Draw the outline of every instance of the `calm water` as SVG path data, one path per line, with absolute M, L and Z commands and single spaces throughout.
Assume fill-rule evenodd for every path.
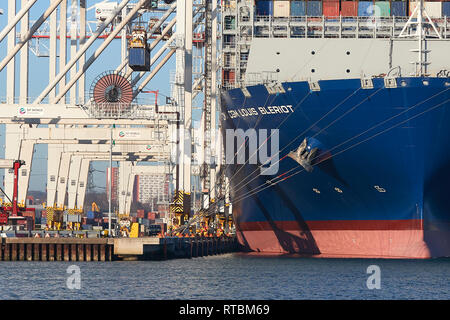
M 0 276 L 1 282 L 0 299 L 171 299 L 319 299 L 450 299 L 450 259 L 418 260 L 315 259 L 292 257 L 257 257 L 239 254 L 224 255 L 200 258 L 163 261 L 137 262 L 99 262 L 75 263 L 81 270 L 81 290 L 71 290 L 67 288 L 67 268 L 74 263 L 68 262 L 0 262 Z M 381 271 L 381 289 L 367 290 L 366 281 L 369 276 L 366 272 L 369 265 L 378 265 Z

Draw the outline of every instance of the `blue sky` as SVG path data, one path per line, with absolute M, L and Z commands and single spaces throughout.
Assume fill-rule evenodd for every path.
M 120 40 L 114 40 L 103 52 L 99 59 L 95 61 L 86 73 L 86 91 L 88 91 L 94 79 L 103 72 L 109 70 L 113 70 L 121 63 L 120 46 Z M 30 51 L 29 60 L 30 70 L 29 97 L 37 97 L 48 83 L 48 69 L 49 59 L 46 57 L 38 57 Z M 47 149 L 46 145 L 39 145 L 35 147 L 35 151 L 30 182 L 29 190 L 40 190 L 44 191 L 46 186 L 47 156 Z M 170 96 L 170 82 L 169 75 L 171 71 L 175 69 L 175 54 L 169 61 L 152 80 L 144 90 L 158 90 L 163 95 L 159 101 L 160 104 L 165 102 L 164 95 Z M 38 0 L 34 5 L 30 11 L 30 21 L 37 20 L 40 15 L 45 11 L 50 1 Z M 0 7 L 5 12 L 0 17 L 0 30 L 7 26 L 8 0 L 0 0 Z M 4 100 L 6 93 L 6 68 L 0 72 L 0 100 Z M 100 187 L 105 187 L 105 173 L 97 172 L 94 175 L 94 183 Z M 5 145 L 4 125 L 0 125 L 0 157 L 4 158 L 4 143 Z M 7 37 L 0 44 L 0 60 L 5 57 L 7 50 L 6 45 Z M 102 40 L 97 40 L 94 44 L 87 52 L 87 59 L 100 44 Z M 107 162 L 96 162 L 94 168 L 101 171 L 105 170 Z M 88 11 L 88 20 L 95 20 L 95 10 L 93 9 Z M 98 0 L 87 0 L 87 6 L 88 8 L 102 1 Z M 200 110 L 194 111 L 194 121 L 200 118 Z M 21 0 L 16 0 L 16 13 L 20 10 Z M 19 93 L 18 76 L 16 76 L 16 97 Z M 194 101 L 194 106 L 201 107 L 201 100 Z M 19 55 L 17 55 L 16 64 L 16 68 L 19 62 Z M 20 31 L 20 22 L 16 27 L 18 32 Z M 70 53 L 69 46 L 67 50 L 68 60 Z M 154 50 L 155 54 L 160 47 L 158 46 Z M 67 9 L 70 13 L 70 4 Z M 137 1 L 131 0 L 130 4 Z M 44 42 L 47 46 L 49 42 Z

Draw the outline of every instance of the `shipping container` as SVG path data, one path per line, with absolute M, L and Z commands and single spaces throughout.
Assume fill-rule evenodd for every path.
M 390 3 L 387 1 L 376 1 L 375 3 L 374 14 L 375 16 L 380 17 L 386 17 L 390 16 Z
M 276 17 L 289 17 L 290 13 L 290 1 L 282 0 L 274 0 L 273 5 L 273 16 Z
M 341 15 L 345 17 L 354 17 L 358 16 L 358 1 L 342 1 L 341 4 Z
M 233 16 L 225 16 L 224 19 L 224 29 L 227 30 L 234 30 L 236 28 L 236 24 L 235 17 Z
M 340 6 L 339 1 L 324 1 L 323 4 L 323 15 L 329 17 L 338 17 L 340 14 Z
M 263 16 L 272 16 L 273 14 L 273 3 L 272 1 L 264 0 L 257 0 L 256 3 L 256 15 Z
M 135 71 L 150 71 L 150 51 L 146 48 L 129 48 L 129 67 Z
M 223 70 L 223 82 L 228 83 L 234 83 L 235 81 L 235 71 L 231 70 Z
M 140 209 L 141 210 L 137 210 L 137 218 L 144 218 L 145 212 L 144 210 Z
M 425 9 L 428 14 L 430 17 L 431 18 L 440 18 L 442 14 L 442 2 L 425 2 Z
M 445 17 L 450 17 L 450 1 L 448 2 L 443 2 L 442 5 L 442 16 Z
M 358 4 L 358 16 L 373 16 L 374 14 L 374 5 L 372 1 L 359 1 Z
M 392 1 L 391 4 L 391 16 L 407 16 L 406 8 L 406 1 Z
M 442 2 L 425 2 L 424 5 L 426 11 L 430 17 L 431 18 L 440 18 L 442 13 Z M 411 16 L 418 3 L 418 1 L 410 1 L 409 10 L 409 15 Z
M 307 1 L 307 7 L 306 14 L 309 16 L 322 16 L 322 1 Z
M 228 8 L 235 9 L 236 7 L 236 0 L 223 0 L 221 6 L 224 8 Z
M 306 14 L 306 12 L 305 1 L 292 1 L 290 5 L 290 15 L 293 16 L 305 16 Z

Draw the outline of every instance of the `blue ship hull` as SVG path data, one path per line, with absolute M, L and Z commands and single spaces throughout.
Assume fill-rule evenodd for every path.
M 311 91 L 308 82 L 287 82 L 282 84 L 284 92 L 270 95 L 264 85 L 247 87 L 251 97 L 246 97 L 241 89 L 230 90 L 222 93 L 223 129 L 257 129 L 279 129 L 279 168 L 274 175 L 261 175 L 261 163 L 251 164 L 247 161 L 243 164 L 234 163 L 227 166 L 227 174 L 230 179 L 231 199 L 239 239 L 242 245 L 250 250 L 265 252 L 297 253 L 318 256 L 355 257 L 424 258 L 450 255 L 450 206 L 448 186 L 450 179 L 450 80 L 443 78 L 396 78 L 397 88 L 386 88 L 383 79 L 374 78 L 372 89 L 362 89 L 360 79 L 319 81 L 320 91 Z M 305 138 L 317 146 L 321 155 L 314 159 L 311 171 L 286 154 L 296 150 Z M 262 147 L 269 149 L 275 134 Z

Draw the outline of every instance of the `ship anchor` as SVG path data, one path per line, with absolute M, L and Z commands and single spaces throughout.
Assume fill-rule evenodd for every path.
M 312 163 L 316 157 L 318 153 L 319 149 L 317 147 L 313 148 L 312 149 L 310 145 L 308 145 L 308 140 L 309 139 L 305 138 L 297 149 L 296 151 L 292 151 L 287 155 L 291 158 L 297 162 L 308 172 L 312 172 L 313 168 L 313 164 Z

